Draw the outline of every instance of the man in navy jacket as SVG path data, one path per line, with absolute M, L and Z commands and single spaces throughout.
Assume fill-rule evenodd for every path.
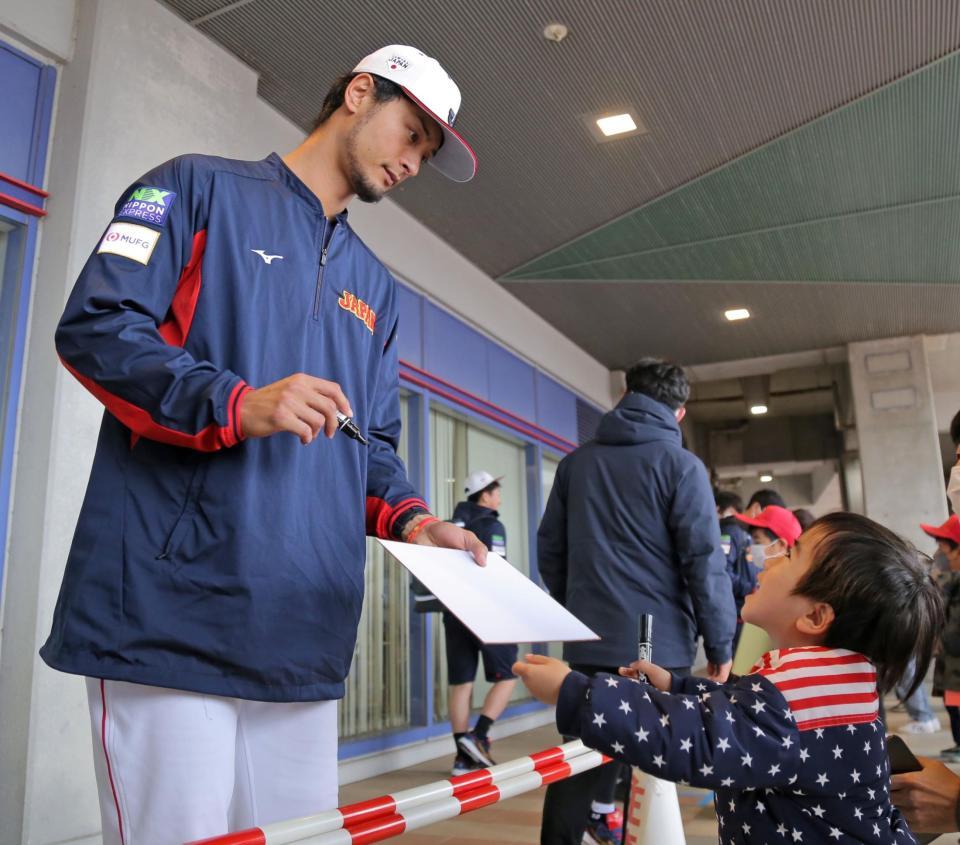
M 599 641 L 565 644 L 563 658 L 586 675 L 609 671 L 637 659 L 638 616 L 647 613 L 654 615 L 654 660 L 679 675 L 689 674 L 696 653 L 698 634 L 703 636 L 710 678 L 724 682 L 730 671 L 736 611 L 720 537 L 711 485 L 704 464 L 682 446 L 679 424 L 690 389 L 681 367 L 647 357 L 626 372 L 627 391 L 617 407 L 603 417 L 595 437 L 561 461 L 538 533 L 538 568 L 552 596 L 602 637 Z M 545 799 L 541 842 L 556 845 L 580 843 L 591 797 L 595 798 L 589 830 L 596 841 L 610 841 L 601 816 L 612 808 L 617 769 L 612 764 L 550 786 Z
M 373 203 L 429 161 L 450 178 L 467 182 L 475 170 L 474 154 L 452 128 L 460 103 L 460 91 L 440 65 L 414 48 L 393 44 L 368 56 L 329 90 L 315 131 L 292 154 L 251 162 L 187 154 L 155 168 L 124 191 L 111 222 L 76 283 L 57 331 L 57 349 L 67 369 L 106 406 L 96 454 L 43 659 L 54 668 L 87 677 L 105 843 L 181 842 L 323 810 L 336 804 L 337 706 L 352 659 L 364 589 L 365 535 L 469 550 L 483 563 L 487 548 L 469 532 L 433 517 L 411 486 L 396 451 L 400 432 L 396 283 L 347 223 L 346 206 L 354 196 Z M 364 442 L 339 433 L 344 415 L 352 417 Z

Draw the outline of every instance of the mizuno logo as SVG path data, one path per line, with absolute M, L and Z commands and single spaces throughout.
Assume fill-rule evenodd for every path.
M 251 251 L 259 255 L 264 261 L 267 265 L 271 264 L 273 260 L 278 259 L 282 259 L 285 257 L 281 255 L 272 255 L 265 253 L 265 251 L 261 249 L 251 249 Z
M 170 195 L 171 191 L 163 191 L 156 188 L 148 187 L 142 187 L 134 190 L 129 199 L 149 203 L 153 203 L 165 207 L 165 198 Z

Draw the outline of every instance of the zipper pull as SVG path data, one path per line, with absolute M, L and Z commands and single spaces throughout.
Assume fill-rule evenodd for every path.
M 327 255 L 327 248 L 323 248 L 322 250 L 320 264 L 321 267 L 325 266 Z

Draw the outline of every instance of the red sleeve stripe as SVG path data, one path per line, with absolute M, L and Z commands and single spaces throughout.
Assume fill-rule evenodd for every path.
M 204 451 L 214 451 L 231 446 L 237 443 L 232 423 L 222 427 L 212 423 L 199 432 L 191 435 L 155 423 L 147 411 L 111 393 L 92 380 L 82 375 L 61 358 L 61 362 L 70 373 L 107 408 L 112 415 L 138 435 L 169 444 Z M 240 389 L 245 384 L 241 381 L 233 391 Z
M 425 510 L 429 510 L 426 504 L 422 499 L 414 498 L 404 500 L 392 506 L 382 499 L 377 497 L 367 496 L 366 501 L 366 529 L 368 534 L 383 539 L 394 539 L 392 531 L 397 518 L 413 507 L 420 507 Z
M 366 499 L 366 534 L 383 539 L 392 539 L 387 533 L 386 525 L 391 513 L 390 506 L 382 499 L 375 497 L 368 496 Z
M 411 498 L 398 503 L 392 507 L 392 512 L 387 527 L 390 537 L 392 537 L 395 524 L 398 518 L 407 511 L 414 507 L 418 507 L 426 511 L 430 511 L 427 505 L 421 498 Z
M 206 242 L 206 230 L 200 230 L 194 235 L 190 259 L 181 274 L 169 311 L 169 318 L 159 326 L 159 332 L 168 344 L 182 347 L 186 341 L 195 313 L 202 283 L 201 268 Z

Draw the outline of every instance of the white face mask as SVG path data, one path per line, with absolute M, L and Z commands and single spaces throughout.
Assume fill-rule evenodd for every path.
M 769 544 L 751 544 L 751 556 L 753 565 L 762 569 L 765 565 L 765 560 L 783 557 L 783 552 L 773 554 L 769 554 L 768 551 L 778 544 L 778 539 Z
M 960 464 L 952 468 L 947 485 L 947 495 L 952 505 L 954 512 L 960 514 Z

